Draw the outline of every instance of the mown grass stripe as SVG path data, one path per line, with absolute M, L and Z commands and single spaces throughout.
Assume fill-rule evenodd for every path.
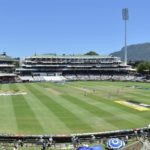
M 85 122 L 90 125 L 93 129 L 92 131 L 96 131 L 113 130 L 118 129 L 118 128 L 114 126 L 110 123 L 106 122 L 103 118 L 103 117 L 96 116 L 88 111 L 89 110 L 84 109 L 79 106 L 72 103 L 61 96 L 62 94 L 57 95 L 53 94 L 53 93 L 51 90 L 49 95 L 45 90 L 44 92 L 45 94 L 49 96 L 63 106 L 67 109 L 70 110 L 70 108 L 72 109 L 72 113 L 73 113 Z M 52 89 L 55 90 L 59 93 L 60 93 L 60 89 L 61 89 L 61 93 L 68 93 L 77 94 L 76 92 L 78 92 L 79 97 L 80 96 L 82 95 L 79 95 L 79 91 L 72 90 L 74 91 L 73 93 L 71 92 L 72 88 L 71 87 L 71 91 L 69 87 L 69 90 L 67 86 L 58 88 L 56 84 L 54 84 L 56 85 L 50 88 L 54 88 Z M 51 87 L 49 86 L 45 85 L 43 86 L 46 87 Z M 40 88 L 41 86 L 39 87 L 35 86 L 36 88 Z M 63 91 L 62 89 L 63 87 Z M 105 123 L 105 127 L 104 125 Z M 89 132 L 91 132 L 90 130 Z
M 140 116 L 141 112 L 138 111 L 128 107 L 118 104 L 113 101 L 108 100 L 96 95 L 91 95 L 93 94 L 89 95 L 89 97 L 92 97 L 90 98 L 96 101 L 104 104 L 105 106 L 106 104 L 110 107 L 108 108 L 111 112 L 112 110 L 112 113 L 119 115 L 126 120 L 130 120 L 128 121 L 135 123 L 135 125 L 139 124 L 137 125 L 143 124 L 144 121 L 145 123 L 148 122 L 149 119 L 145 118 L 144 118 Z
M 143 122 L 147 123 L 149 119 L 148 113 L 149 112 L 144 112 L 143 113 L 144 116 L 145 114 L 146 113 L 146 116 L 148 116 L 148 118 L 146 117 L 145 119 L 145 117 L 141 117 L 141 112 L 138 111 L 131 108 L 129 108 L 125 106 L 121 106 L 118 104 L 114 103 L 114 101 L 119 99 L 117 95 L 116 96 L 115 98 L 114 96 L 112 100 L 112 96 L 108 98 L 109 97 L 104 97 L 103 94 L 96 92 L 96 94 L 92 92 L 93 93 L 88 93 L 88 96 L 87 96 L 85 101 L 88 102 L 88 98 L 90 103 L 91 100 L 92 103 L 97 102 L 98 105 L 103 108 L 107 108 L 109 110 L 114 114 L 116 114 L 122 116 L 125 120 L 129 120 L 134 123 L 139 124 L 137 125 L 143 124 Z M 77 86 L 72 86 L 72 88 L 74 88 Z M 81 91 L 78 89 L 76 89 L 76 91 Z M 84 100 L 84 98 L 82 95 L 82 99 Z M 124 94 L 127 95 L 128 95 L 128 93 Z M 124 95 L 122 92 L 121 95 L 123 94 Z M 74 95 L 73 93 L 72 95 Z
M 3 133 L 12 133 L 12 134 L 16 132 L 17 130 L 16 120 L 13 108 L 11 96 L 0 96 L 0 132 Z M 6 91 L 10 90 L 9 89 L 9 88 L 8 84 L 2 84 L 1 86 L 0 84 L 1 90 L 1 92 Z
M 79 132 L 79 129 L 75 130 L 70 129 L 61 119 L 52 111 L 49 107 L 42 103 L 44 97 L 38 97 L 33 94 L 28 87 L 28 84 L 16 84 L 19 89 L 28 91 L 28 95 L 24 95 L 25 101 L 27 102 L 36 118 L 39 122 L 42 128 L 41 135 L 42 131 L 44 134 L 47 128 L 47 131 L 53 131 L 54 134 L 62 128 L 62 133 L 80 132 L 99 131 L 95 128 L 97 128 L 101 131 L 107 130 L 111 130 L 124 128 L 133 128 L 145 126 L 149 124 L 150 117 L 148 112 L 140 112 L 131 108 L 118 104 L 113 101 L 118 100 L 133 100 L 138 101 L 144 103 L 149 103 L 149 99 L 150 95 L 148 90 L 142 90 L 129 88 L 126 86 L 131 86 L 136 85 L 146 87 L 150 87 L 149 84 L 140 83 L 116 82 L 97 82 L 99 81 L 93 82 L 73 82 L 65 83 L 64 85 L 60 85 L 52 83 L 36 83 L 32 84 L 38 93 L 37 89 L 39 90 L 51 100 L 55 102 L 56 105 L 59 104 L 64 108 L 65 108 L 82 121 L 86 124 L 92 128 L 84 129 L 83 130 L 84 126 Z M 18 100 L 18 96 L 2 96 L 0 99 L 0 106 L 1 110 L 0 115 L 0 132 L 2 131 L 12 133 L 18 133 L 18 129 L 15 112 L 12 102 L 13 101 L 11 97 L 16 97 Z M 112 119 L 110 116 L 111 121 L 107 122 L 108 117 L 107 115 L 105 120 L 105 115 L 99 115 L 95 116 L 95 114 L 90 112 L 89 109 L 82 107 L 78 104 L 72 102 L 63 97 L 65 95 L 70 95 L 78 99 L 83 102 L 102 110 L 107 111 L 112 114 Z M 129 121 L 123 125 L 121 121 L 116 120 L 116 117 Z M 48 119 L 44 126 L 43 120 L 45 121 L 48 115 L 52 115 L 56 117 L 51 117 L 51 120 Z M 10 85 L 4 84 L 1 87 L 9 91 L 9 86 L 14 86 Z M 87 92 L 87 96 L 84 96 L 83 86 L 90 91 Z M 114 125 L 113 122 L 118 121 L 120 127 Z M 53 128 L 50 124 L 52 119 L 55 123 L 53 123 Z M 69 119 L 74 123 L 74 119 Z M 32 128 L 28 133 L 32 133 Z M 96 92 L 93 92 L 93 89 L 96 89 Z M 12 129 L 11 126 L 10 122 L 12 122 Z M 64 118 L 69 117 L 65 115 Z M 52 128 L 49 130 L 48 128 Z M 37 134 L 40 132 L 36 132 Z M 83 126 L 82 124 L 79 125 Z M 56 129 L 55 125 L 56 124 Z
M 141 102 L 142 101 L 148 104 L 150 104 L 149 97 L 150 99 L 150 94 L 148 95 L 149 94 L 145 95 L 145 93 L 141 94 L 143 93 L 128 93 L 128 95 L 123 96 L 126 97 L 134 97 L 135 100 Z
M 134 95 L 128 94 L 130 95 L 127 94 L 125 95 L 120 96 L 120 99 L 123 99 L 129 101 L 130 100 L 139 102 L 143 103 L 150 104 L 149 99 L 146 99 L 141 97 L 137 95 L 138 96 Z
M 121 88 L 119 94 L 112 93 L 108 98 L 108 95 L 107 95 L 109 91 L 105 91 L 105 96 L 103 93 L 99 93 L 99 91 L 96 91 L 96 94 L 91 90 L 90 94 L 89 92 L 87 97 L 83 96 L 83 91 L 79 90 L 81 89 L 76 89 L 76 82 L 71 83 L 66 83 L 64 88 L 55 85 L 54 88 L 57 90 L 63 89 L 63 90 L 65 94 L 67 90 L 68 92 L 66 93 L 71 93 L 72 96 L 75 96 L 80 93 L 80 99 L 85 101 L 89 103 L 90 104 L 94 105 L 94 103 L 97 103 L 97 107 L 98 105 L 100 109 L 104 109 L 108 110 L 116 116 L 117 116 L 127 121 L 127 124 L 129 124 L 129 127 L 139 127 L 143 125 L 145 122 L 145 126 L 148 122 L 149 118 L 148 112 L 143 112 L 142 116 L 146 116 L 146 118 L 141 116 L 141 115 L 138 110 L 137 112 L 135 109 L 135 111 L 131 108 L 125 107 L 127 106 L 121 107 L 115 103 L 114 104 L 114 100 L 118 100 L 120 95 L 126 95 L 128 94 L 126 90 L 126 88 Z M 73 87 L 74 91 L 75 92 L 70 92 Z M 124 91 L 125 89 L 125 93 L 123 92 L 122 94 L 122 90 Z M 92 94 L 95 97 L 91 97 Z M 83 87 L 87 87 L 86 85 Z M 72 84 L 73 84 L 75 85 L 73 86 Z M 108 89 L 110 88 L 108 87 L 107 87 Z M 94 100 L 97 99 L 97 101 Z M 115 121 L 115 118 L 114 119 Z
M 71 131 L 72 129 L 72 132 L 82 132 L 86 130 L 84 129 L 88 130 L 92 130 L 91 126 L 90 126 L 84 122 L 75 115 L 73 114 L 71 108 L 70 111 L 68 110 L 64 107 L 51 98 L 46 95 L 42 95 L 44 94 L 38 89 L 33 86 L 33 84 L 30 84 L 28 88 L 30 89 L 30 91 L 38 97 L 39 97 L 39 98 L 43 104 L 55 114 Z
M 43 130 L 42 126 L 40 124 L 35 115 L 26 101 L 26 100 L 23 95 L 20 95 L 16 96 L 12 96 L 12 101 L 16 118 L 18 128 L 18 132 L 20 133 L 33 134 L 41 133 Z M 12 84 L 14 85 L 10 85 L 10 89 L 15 89 L 19 90 L 19 87 L 18 89 L 17 84 Z
M 45 131 L 46 134 L 57 134 L 55 133 L 60 134 L 69 133 L 72 131 L 56 116 L 54 116 L 56 115 L 41 102 L 39 97 L 35 97 L 37 96 L 28 89 L 28 84 L 20 85 L 19 83 L 19 86 L 20 88 L 25 90 L 28 94 L 25 97 L 27 101 L 28 99 L 29 104 L 32 108 L 32 109 L 40 123 Z M 44 91 L 42 88 L 41 91 Z
M 80 99 L 70 95 L 62 95 L 63 97 L 69 101 L 70 101 L 75 104 L 83 108 L 88 110 L 88 111 L 92 113 L 96 116 L 102 117 L 100 116 L 102 116 L 106 122 L 111 123 L 115 126 L 119 128 L 120 128 L 120 126 L 124 127 L 125 128 L 127 123 L 130 123 L 130 125 L 134 126 L 135 124 L 118 116 L 117 115 L 112 113 L 109 109 L 107 110 L 102 109 L 95 106 L 87 103 L 84 101 L 80 100 Z M 115 118 L 115 122 L 114 120 Z

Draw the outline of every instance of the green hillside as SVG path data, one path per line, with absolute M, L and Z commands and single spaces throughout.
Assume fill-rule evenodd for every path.
M 143 60 L 146 61 L 150 61 L 150 43 L 144 43 L 140 44 L 130 45 L 127 47 L 128 55 L 128 61 L 130 60 L 135 61 L 139 61 Z M 115 56 L 121 57 L 122 60 L 124 60 L 124 46 L 121 50 L 110 54 L 110 55 Z

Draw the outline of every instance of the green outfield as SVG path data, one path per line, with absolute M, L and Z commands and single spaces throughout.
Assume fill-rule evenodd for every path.
M 54 83 L 29 83 L 7 84 L 0 84 L 0 133 L 17 134 L 68 134 L 72 133 L 95 132 L 113 130 L 132 128 L 147 126 L 150 122 L 150 108 L 142 109 L 140 108 L 144 106 L 139 106 L 139 110 L 135 104 L 131 104 L 125 101 L 134 101 L 146 104 L 150 104 L 150 84 L 146 83 L 126 82 L 84 81 L 86 82 L 67 82 L 63 85 Z

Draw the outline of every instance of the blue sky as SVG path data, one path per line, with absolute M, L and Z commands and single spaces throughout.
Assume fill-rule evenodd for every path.
M 121 12 L 123 8 L 127 7 L 129 10 L 128 33 L 128 44 L 133 44 L 146 42 L 150 42 L 150 10 L 149 8 L 150 4 L 150 0 L 0 0 L 0 52 L 6 51 L 8 55 L 15 57 L 29 56 L 35 53 L 40 54 L 44 53 L 71 54 L 80 54 L 85 53 L 91 50 L 94 50 L 100 54 L 108 54 L 114 51 L 120 50 L 124 44 L 124 23 L 122 20 L 122 16 Z

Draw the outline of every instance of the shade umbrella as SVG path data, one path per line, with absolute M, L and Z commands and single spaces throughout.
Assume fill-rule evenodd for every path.
M 107 143 L 107 147 L 111 149 L 119 149 L 123 147 L 124 145 L 125 147 L 125 142 L 117 138 L 112 138 L 108 140 Z
M 84 146 L 80 146 L 82 147 L 78 147 L 77 150 L 92 150 L 92 148 L 90 147 Z
M 95 145 L 91 147 L 92 149 L 93 150 L 102 150 L 102 147 L 99 145 Z

